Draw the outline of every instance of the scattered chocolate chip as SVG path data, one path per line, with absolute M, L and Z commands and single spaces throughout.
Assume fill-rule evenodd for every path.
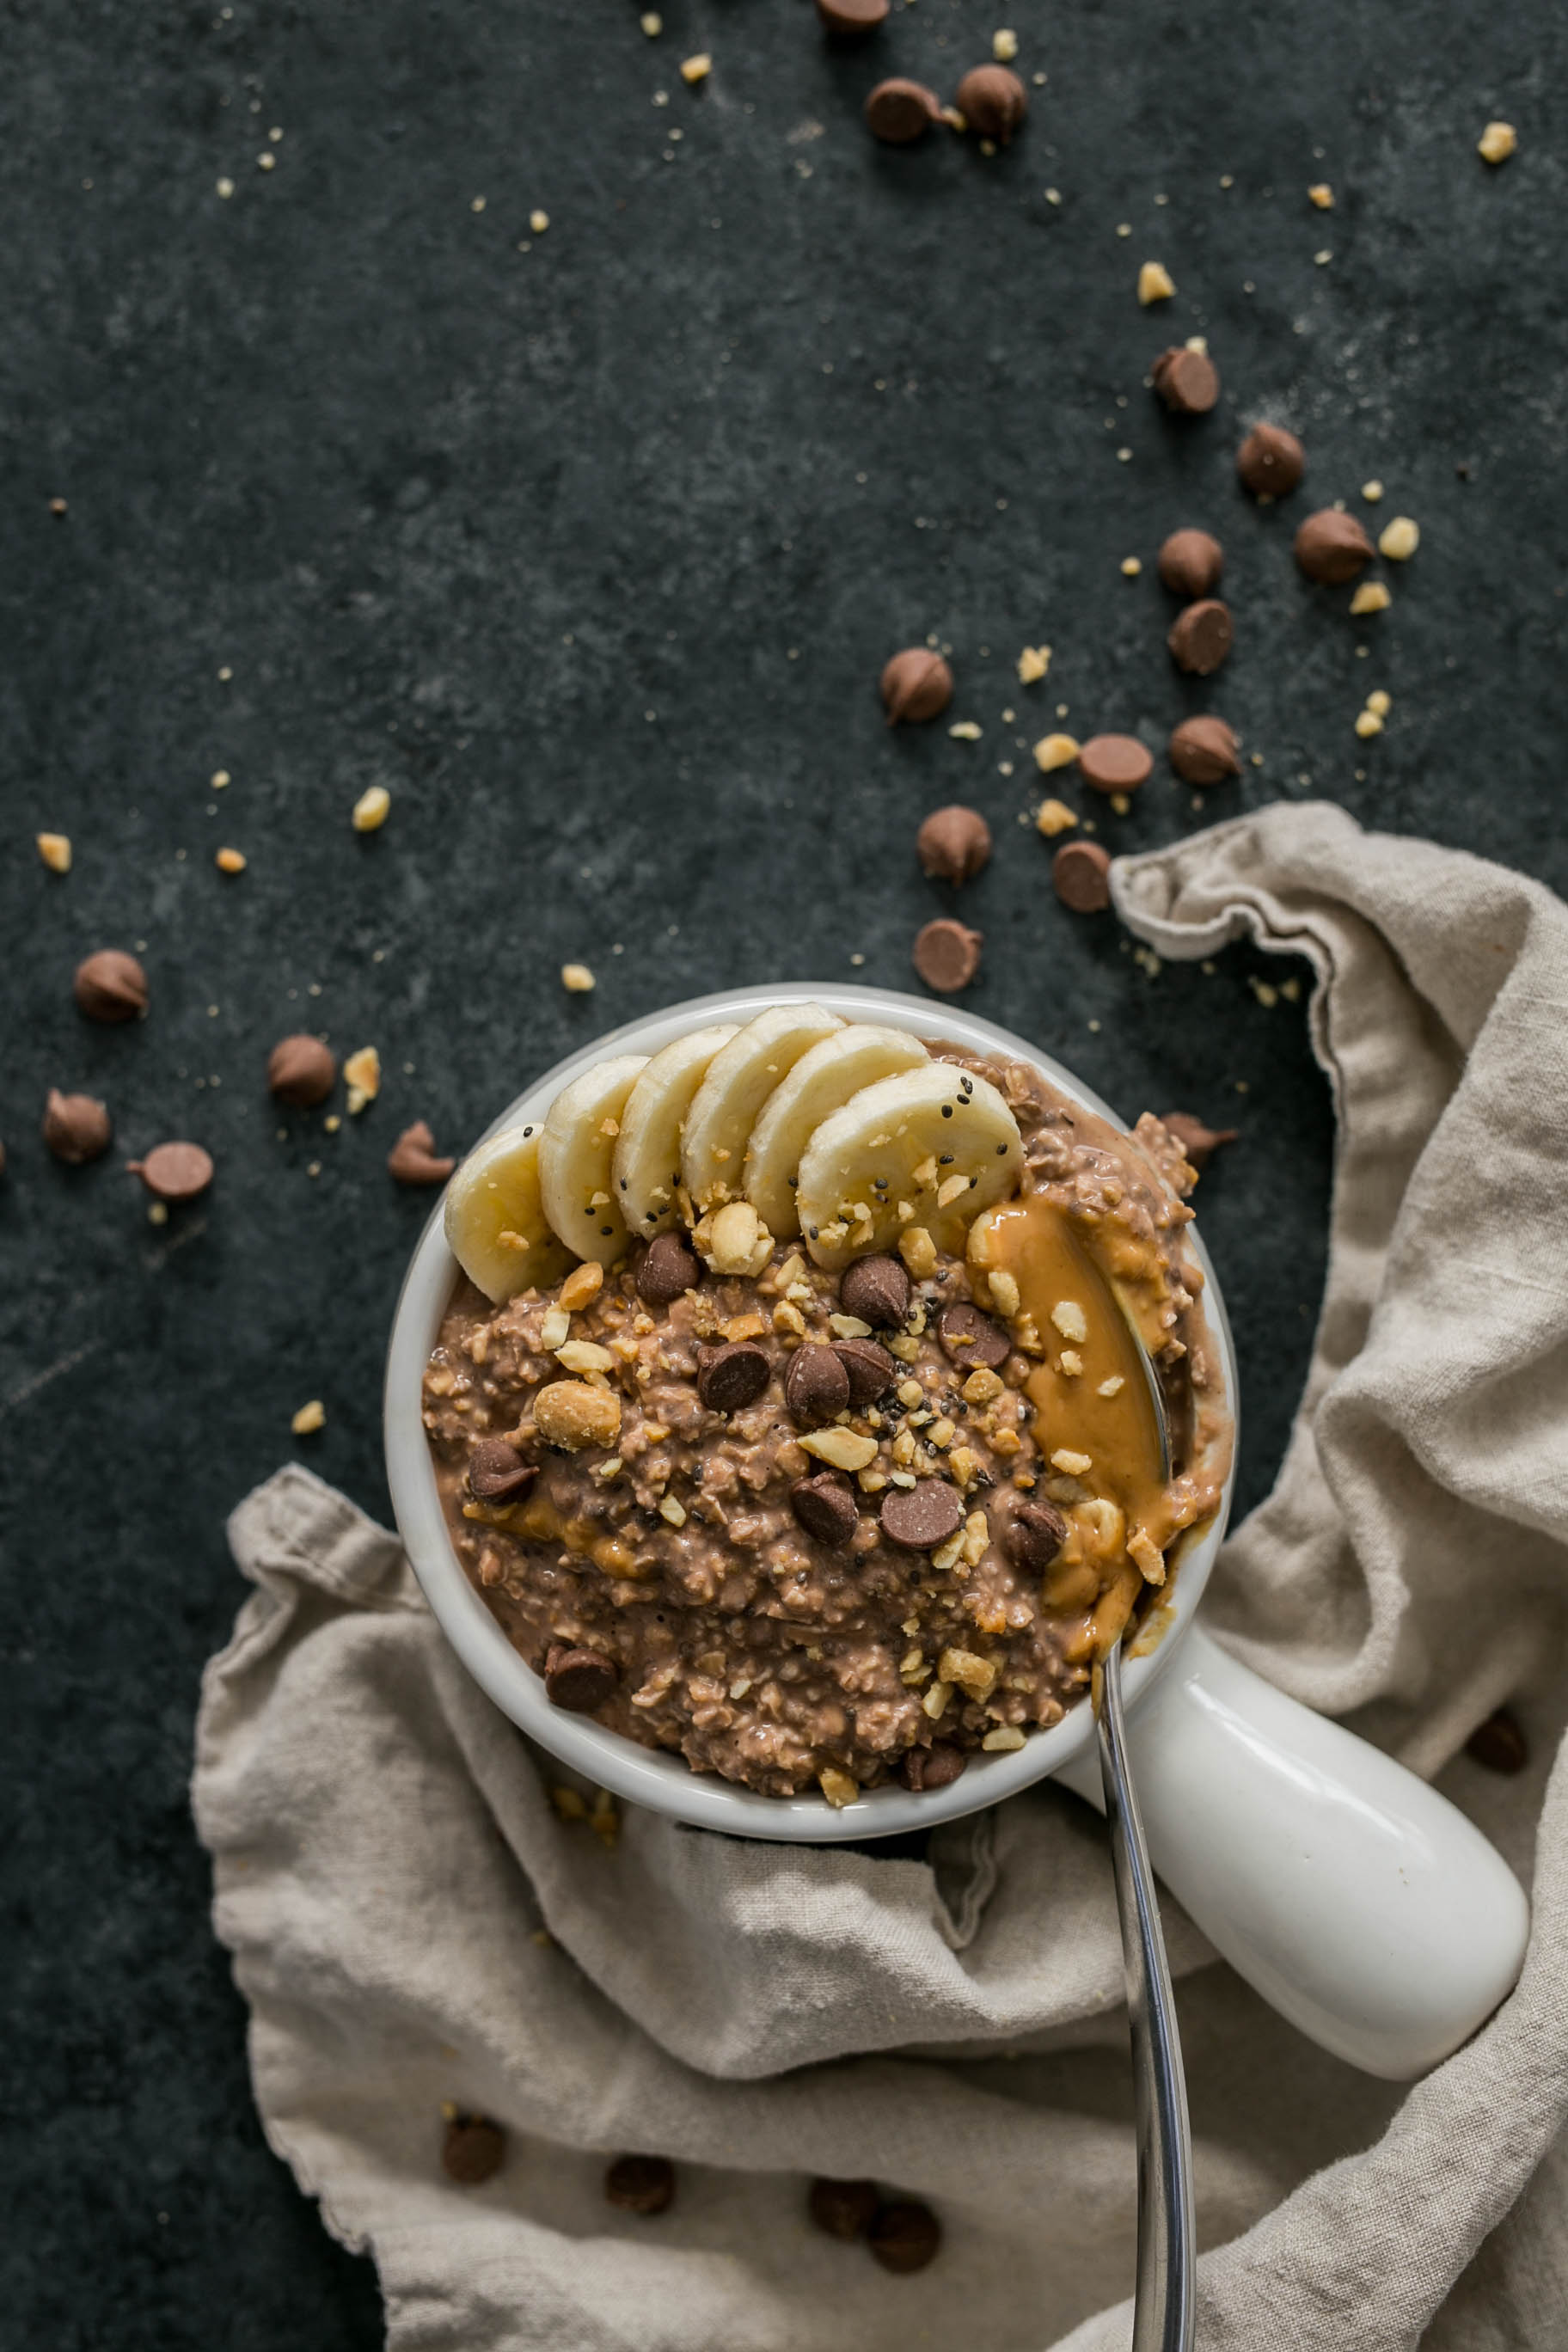
M 387 1158 L 388 1171 L 398 1182 L 410 1186 L 426 1186 L 444 1183 L 452 1172 L 457 1161 L 452 1158 L 435 1153 L 433 1134 L 427 1123 L 420 1119 L 403 1131 Z
M 1466 1752 L 1485 1769 L 1509 1776 L 1522 1771 L 1529 1760 L 1528 1746 L 1521 1727 L 1511 1711 L 1505 1707 L 1496 1711 L 1478 1726 L 1466 1743 Z
M 880 693 L 888 712 L 888 724 L 892 725 L 907 720 L 920 722 L 931 720 L 949 706 L 953 691 L 952 673 L 945 660 L 926 647 L 910 647 L 893 656 L 885 666 L 880 677 Z
M 676 2177 L 672 2163 L 659 2156 L 625 2155 L 610 2164 L 605 2175 L 605 2196 L 613 2205 L 641 2215 L 652 2217 L 666 2210 L 675 2197 Z
M 1305 472 L 1305 457 L 1300 442 L 1285 428 L 1261 423 L 1249 432 L 1237 451 L 1237 470 L 1243 486 L 1255 496 L 1281 497 L 1297 488 Z
M 816 0 L 817 13 L 825 29 L 831 34 L 843 37 L 855 37 L 864 36 L 880 26 L 889 13 L 889 0 Z
M 130 1021 L 146 1011 L 150 989 L 144 969 L 134 956 L 121 950 L 105 950 L 91 954 L 79 964 L 74 976 L 73 992 L 77 1005 L 87 1017 L 106 1024 Z
M 872 135 L 885 143 L 906 144 L 920 139 L 941 116 L 941 105 L 936 94 L 926 87 L 903 78 L 891 78 L 876 86 L 867 97 L 863 117 Z
M 927 2267 L 941 2248 L 942 2231 L 937 2217 L 926 2205 L 913 2200 L 902 2200 L 884 2205 L 874 2218 L 867 2235 L 871 2253 L 885 2269 L 900 2274 L 910 2274 Z
M 1200 1171 L 1206 1166 L 1215 1150 L 1237 1139 L 1238 1129 L 1214 1130 L 1194 1116 L 1180 1112 L 1169 1112 L 1161 1116 L 1163 1123 L 1194 1169 Z
M 910 957 L 918 975 L 927 986 L 937 992 L 952 993 L 961 991 L 973 980 L 979 967 L 984 935 L 954 919 L 942 917 L 925 924 L 916 935 Z
M 1152 769 L 1152 757 L 1138 739 L 1121 734 L 1103 734 L 1093 737 L 1080 746 L 1078 764 L 1086 782 L 1104 794 L 1131 793 L 1142 786 Z
M 1058 899 L 1070 909 L 1081 913 L 1102 911 L 1111 904 L 1109 878 L 1110 856 L 1100 844 L 1079 840 L 1061 845 L 1055 853 L 1052 863 L 1052 882 Z
M 955 93 L 955 102 L 970 130 L 999 145 L 1007 145 L 1027 115 L 1028 100 L 1025 86 L 1017 75 L 1000 64 L 982 64 L 964 75 Z
M 1163 584 L 1170 591 L 1191 600 L 1209 596 L 1218 584 L 1225 564 L 1222 546 L 1211 534 L 1194 528 L 1185 528 L 1170 534 L 1161 546 L 1156 563 Z
M 1241 772 L 1237 735 L 1226 721 L 1210 714 L 1194 716 L 1179 723 L 1170 737 L 1167 752 L 1173 769 L 1182 779 L 1195 785 L 1214 785 Z
M 268 1085 L 275 1097 L 293 1107 L 310 1108 L 321 1102 L 331 1091 L 337 1076 L 336 1057 L 321 1041 L 304 1033 L 285 1037 L 272 1049 L 268 1061 Z
M 949 1785 L 959 1778 L 967 1767 L 967 1753 L 946 1743 L 936 1742 L 928 1748 L 912 1748 L 905 1752 L 898 1767 L 898 1776 L 907 1789 L 917 1792 L 935 1790 Z
M 665 1306 L 702 1283 L 703 1265 L 680 1234 L 671 1231 L 658 1235 L 651 1242 L 637 1271 L 636 1283 L 638 1296 L 649 1306 Z
M 1342 584 L 1356 577 L 1373 555 L 1373 544 L 1357 518 L 1331 507 L 1310 515 L 1298 529 L 1294 541 L 1294 555 L 1299 567 L 1309 579 L 1322 584 Z
M 952 804 L 933 812 L 922 822 L 917 835 L 917 856 L 928 877 L 961 884 L 973 878 L 990 860 L 993 844 L 990 827 L 980 814 L 962 804 Z
M 799 1347 L 789 1360 L 784 1379 L 785 1405 L 797 1426 L 810 1428 L 820 1426 L 848 1408 L 851 1390 L 848 1371 L 831 1346 L 808 1342 Z
M 771 1367 L 766 1352 L 753 1342 L 741 1340 L 706 1349 L 700 1352 L 697 1383 L 700 1399 L 708 1410 L 729 1414 L 756 1401 L 767 1388 Z
M 507 2144 L 504 2128 L 486 2116 L 460 2114 L 450 2116 L 447 2122 L 441 2155 L 443 2168 L 453 2180 L 464 2186 L 478 2186 L 493 2177 L 504 2162 Z
M 1055 1559 L 1068 1533 L 1066 1519 L 1047 1503 L 1024 1502 L 1017 1507 L 1006 1523 L 1002 1546 L 1014 1566 L 1028 1573 L 1043 1573 Z
M 1168 632 L 1167 645 L 1179 667 L 1191 674 L 1207 677 L 1219 668 L 1230 652 L 1234 639 L 1233 623 L 1226 604 L 1216 599 L 1203 599 L 1184 608 Z
M 589 1650 L 552 1643 L 547 1654 L 543 1676 L 547 1696 L 552 1704 L 570 1712 L 594 1713 L 610 1697 L 618 1681 L 618 1668 L 611 1659 Z
M 842 1310 L 878 1328 L 901 1327 L 908 1312 L 911 1292 L 910 1276 L 900 1260 L 885 1254 L 855 1260 L 846 1270 L 839 1283 L 839 1298 Z
M 1177 414 L 1196 415 L 1210 412 L 1216 404 L 1220 387 L 1219 371 L 1206 353 L 1184 347 L 1172 347 L 1155 361 L 1152 371 L 1153 387 L 1169 409 Z
M 1005 1361 L 1012 1345 L 1004 1328 L 969 1301 L 952 1301 L 943 1307 L 938 1319 L 938 1336 L 948 1359 L 968 1370 L 979 1367 L 994 1370 Z
M 843 1364 L 849 1378 L 851 1407 L 858 1410 L 874 1402 L 890 1388 L 898 1375 L 898 1364 L 889 1351 L 870 1339 L 856 1338 L 834 1342 L 833 1350 Z
M 808 2209 L 812 2221 L 829 2236 L 846 2242 L 864 2237 L 881 2202 L 875 2182 L 863 2179 L 844 2180 L 820 2177 L 812 2181 L 808 2194 Z
M 478 1501 L 511 1502 L 528 1492 L 537 1477 L 537 1465 L 525 1460 L 514 1446 L 502 1438 L 484 1438 L 474 1444 L 468 1457 L 467 1475 L 470 1495 Z
M 914 1551 L 931 1551 L 945 1542 L 963 1527 L 965 1516 L 963 1501 L 952 1486 L 936 1478 L 920 1479 L 912 1488 L 889 1487 L 882 1497 L 879 1514 L 882 1531 L 898 1548 Z
M 858 1523 L 858 1512 L 854 1494 L 842 1474 L 825 1470 L 795 1484 L 790 1492 L 791 1507 L 800 1526 L 817 1541 L 836 1549 L 847 1543 Z
M 139 1160 L 128 1163 L 128 1171 L 139 1175 L 148 1191 L 165 1202 L 180 1202 L 196 1198 L 211 1185 L 215 1171 L 212 1157 L 201 1147 L 178 1139 L 156 1147 Z
M 111 1124 L 104 1103 L 83 1094 L 65 1095 L 52 1088 L 47 1097 L 42 1130 L 45 1142 L 54 1156 L 69 1165 L 80 1165 L 102 1154 L 111 1139 Z

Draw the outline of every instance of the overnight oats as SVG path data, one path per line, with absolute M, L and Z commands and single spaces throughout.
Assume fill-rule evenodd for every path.
M 951 1782 L 973 1753 L 1015 1749 L 1058 1720 L 1167 1581 L 1179 1539 L 1218 1509 L 1231 1447 L 1220 1367 L 1201 1311 L 1202 1276 L 1183 1246 L 1194 1171 L 1163 1125 L 1146 1116 L 1129 1138 L 1056 1092 L 1038 1072 L 802 1006 L 780 1006 L 744 1027 L 698 1030 L 655 1056 L 605 1061 L 565 1089 L 541 1125 L 493 1138 L 463 1164 L 447 1192 L 447 1233 L 464 1272 L 424 1374 L 424 1413 L 452 1541 L 468 1574 L 554 1704 L 768 1795 L 819 1790 L 835 1806 L 890 1778 L 915 1790 Z

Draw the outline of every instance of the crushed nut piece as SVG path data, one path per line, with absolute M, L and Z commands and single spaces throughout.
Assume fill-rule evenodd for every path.
M 943 1680 L 936 1680 L 926 1693 L 921 1702 L 922 1711 L 932 1720 L 938 1719 L 945 1710 L 951 1693 L 951 1685 Z
M 1363 709 L 1357 717 L 1354 725 L 1356 735 L 1363 740 L 1369 740 L 1384 731 L 1383 718 L 1372 709 Z
M 898 1244 L 899 1254 L 910 1275 L 917 1280 L 928 1279 L 936 1271 L 937 1255 L 934 1243 L 928 1230 L 922 1226 L 909 1225 L 900 1236 Z
M 621 1428 L 620 1399 L 610 1390 L 596 1388 L 576 1379 L 546 1383 L 534 1399 L 534 1423 L 539 1434 L 545 1442 L 574 1452 L 588 1446 L 614 1446 Z
M 1016 1278 L 1005 1270 L 997 1270 L 989 1276 L 989 1286 L 993 1305 L 998 1313 L 1010 1319 L 1018 1314 L 1020 1307 L 1020 1295 Z
M 835 1426 L 805 1434 L 798 1440 L 802 1449 L 831 1466 L 853 1473 L 867 1468 L 874 1459 L 878 1450 L 876 1439 L 845 1427 Z
M 603 1286 L 604 1269 L 596 1262 L 587 1261 L 575 1267 L 563 1282 L 558 1294 L 558 1305 L 569 1314 L 579 1311 L 595 1297 Z
M 540 1346 L 545 1352 L 552 1352 L 560 1348 L 566 1340 L 569 1335 L 570 1324 L 569 1312 L 559 1304 L 547 1311 L 542 1320 L 540 1331 Z
M 535 235 L 543 235 L 550 227 L 550 215 L 542 209 L 536 209 L 530 213 L 529 225 L 531 233 Z
M 1401 562 L 1407 561 L 1415 552 L 1420 541 L 1420 528 L 1412 519 L 1405 516 L 1395 516 L 1380 534 L 1378 541 L 1379 551 L 1387 559 Z
M 378 829 L 385 821 L 390 811 L 391 796 L 385 786 L 374 785 L 368 788 L 355 803 L 352 814 L 352 821 L 354 831 L 367 833 Z
M 708 53 L 698 53 L 683 60 L 679 68 L 682 79 L 689 86 L 696 86 L 707 78 L 711 69 L 711 56 Z
M 1147 260 L 1141 268 L 1137 283 L 1137 298 L 1141 305 L 1147 307 L 1154 302 L 1172 298 L 1177 289 L 1163 264 Z
M 244 871 L 247 862 L 243 853 L 232 847 L 222 847 L 216 853 L 215 863 L 221 871 L 226 874 L 235 875 Z
M 1381 718 L 1386 718 L 1392 707 L 1392 698 L 1386 689 L 1379 688 L 1367 695 L 1365 707 Z
M 1361 495 L 1364 500 L 1370 503 L 1379 503 L 1384 495 L 1384 487 L 1380 479 L 1373 478 L 1362 485 Z
M 1165 1563 L 1160 1549 L 1144 1528 L 1139 1528 L 1128 1538 L 1126 1549 L 1148 1583 L 1157 1586 L 1163 1584 L 1165 1578 Z
M 292 1433 L 297 1435 L 314 1433 L 322 1428 L 326 1418 L 323 1402 L 319 1400 L 311 1400 L 300 1407 L 292 1416 L 290 1425 Z
M 1092 1456 L 1064 1447 L 1056 1449 L 1049 1457 L 1052 1466 L 1069 1476 L 1080 1477 L 1087 1474 L 1092 1466 Z
M 1328 210 L 1333 207 L 1334 199 L 1331 186 L 1326 183 L 1319 183 L 1309 187 L 1308 193 L 1310 200 L 1315 207 L 1321 210 Z
M 1103 1398 L 1111 1398 L 1118 1394 L 1125 1385 L 1124 1377 L 1121 1375 L 1111 1375 L 1098 1384 L 1097 1393 Z
M 357 1114 L 377 1097 L 381 1082 L 381 1066 L 377 1049 L 373 1045 L 367 1045 L 347 1057 L 343 1065 L 343 1076 L 347 1089 L 347 1108 L 351 1114 Z
M 1131 579 L 1140 576 L 1142 567 L 1141 560 L 1134 555 L 1123 559 L 1121 565 L 1122 576 Z
M 1050 1320 L 1063 1339 L 1080 1344 L 1088 1340 L 1089 1333 L 1088 1320 L 1081 1305 L 1075 1300 L 1064 1299 L 1056 1303 L 1050 1313 Z
M 1079 817 L 1069 807 L 1058 799 L 1052 798 L 1044 802 L 1037 813 L 1036 825 L 1044 837 L 1051 838 L 1066 830 L 1077 827 L 1079 822 Z
M 951 726 L 948 731 L 951 739 L 970 741 L 980 740 L 982 730 L 977 722 L 969 720 L 957 722 Z
M 981 1702 L 988 1697 L 995 1685 L 998 1669 L 993 1662 L 976 1654 L 961 1648 L 951 1647 L 943 1650 L 939 1657 L 937 1671 L 942 1681 L 958 1685 L 972 1698 Z
M 1049 646 L 1043 645 L 1037 646 L 1024 646 L 1017 659 L 1016 673 L 1020 683 L 1032 684 L 1044 678 L 1048 673 L 1052 650 Z
M 1488 163 L 1496 166 L 1517 152 L 1517 133 L 1513 126 L 1504 121 L 1493 121 L 1487 124 L 1478 143 L 1478 152 Z
M 675 1497 L 666 1495 L 658 1505 L 658 1515 L 669 1525 L 677 1528 L 686 1524 L 687 1515 L 682 1506 Z
M 51 871 L 63 876 L 70 870 L 72 860 L 72 849 L 69 838 L 64 835 L 54 833 L 40 833 L 35 837 L 40 858 Z
M 608 1349 L 595 1342 L 582 1339 L 568 1340 L 555 1349 L 556 1360 L 567 1370 L 578 1374 L 608 1373 L 616 1369 L 617 1360 Z
M 1079 759 L 1080 747 L 1078 740 L 1064 732 L 1052 732 L 1037 741 L 1033 748 L 1033 754 L 1037 766 L 1042 772 L 1048 773 L 1072 764 Z M 1060 804 L 1047 803 L 1047 808 Z
M 773 1237 L 749 1202 L 736 1200 L 709 1213 L 696 1226 L 692 1242 L 710 1271 L 724 1276 L 759 1276 L 772 1255 Z
M 562 984 L 570 992 L 588 992 L 596 985 L 593 971 L 584 964 L 574 962 L 562 965 L 560 975 Z
M 981 1742 L 982 1750 L 989 1752 L 1010 1752 L 1023 1748 L 1026 1744 L 1026 1734 L 1016 1726 L 998 1726 L 984 1735 Z
M 993 35 L 992 50 L 994 60 L 1005 64 L 1011 63 L 1018 54 L 1018 38 L 1016 31 L 1008 28 L 999 28 Z
M 981 1367 L 971 1372 L 963 1383 L 962 1393 L 966 1402 L 977 1406 L 988 1404 L 1005 1392 L 1005 1383 L 996 1372 L 988 1368 Z
M 1389 588 L 1381 581 L 1363 582 L 1354 592 L 1349 609 L 1352 616 L 1363 616 L 1387 609 L 1393 602 Z
M 848 1774 L 835 1767 L 826 1767 L 818 1775 L 819 1785 L 827 1802 L 837 1811 L 852 1804 L 859 1794 L 859 1784 Z

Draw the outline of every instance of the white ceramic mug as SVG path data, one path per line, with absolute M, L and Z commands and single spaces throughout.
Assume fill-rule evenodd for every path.
M 1512 1987 L 1522 1959 L 1530 1916 L 1522 1890 L 1500 1855 L 1451 1804 L 1384 1754 L 1288 1697 L 1226 1655 L 1194 1620 L 1224 1533 L 1234 1472 L 1219 1515 L 1185 1549 L 1152 1644 L 1146 1634 L 1129 1657 L 1124 1676 L 1130 1748 L 1154 1867 L 1222 1955 L 1297 2027 L 1358 2067 L 1396 2080 L 1420 2073 L 1462 2043 Z M 541 1680 L 510 1644 L 465 1573 L 448 1537 L 421 1417 L 421 1376 L 457 1279 L 437 1209 L 417 1245 L 396 1309 L 387 1366 L 384 1417 L 391 1496 L 406 1551 L 435 1615 L 468 1670 L 494 1702 L 542 1747 L 617 1796 L 695 1826 L 763 1840 L 856 1842 L 929 1826 L 997 1801 L 1050 1774 L 1097 1804 L 1100 1794 L 1089 1707 L 1082 1703 L 1016 1751 L 975 1756 L 959 1780 L 929 1793 L 881 1786 L 838 1811 L 816 1795 L 774 1799 L 709 1775 L 549 1704 Z M 887 1024 L 1037 1066 L 1062 1094 L 1121 1127 L 1109 1108 L 1040 1049 L 963 1011 L 870 988 L 836 983 L 738 990 L 681 1003 L 599 1039 L 542 1075 L 494 1123 L 494 1129 L 542 1118 L 563 1085 L 615 1052 L 653 1053 L 692 1026 L 745 1020 L 773 1003 L 816 1001 L 847 1019 Z M 1235 1356 L 1219 1286 L 1195 1231 L 1190 1242 L 1208 1280 L 1205 1299 L 1232 1414 L 1237 1406 Z

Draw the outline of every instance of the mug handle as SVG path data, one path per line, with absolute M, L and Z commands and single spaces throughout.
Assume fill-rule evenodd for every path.
M 1128 1717 L 1128 1746 L 1153 1867 L 1220 1954 L 1274 2007 L 1310 2038 L 1363 2071 L 1393 2081 L 1413 2078 L 1451 2053 L 1481 2024 L 1512 1987 L 1522 1963 L 1530 1922 L 1529 1902 L 1507 1862 L 1457 1808 L 1392 1758 L 1266 1683 L 1194 1625 Z M 1092 1745 L 1055 1777 L 1103 1810 Z

